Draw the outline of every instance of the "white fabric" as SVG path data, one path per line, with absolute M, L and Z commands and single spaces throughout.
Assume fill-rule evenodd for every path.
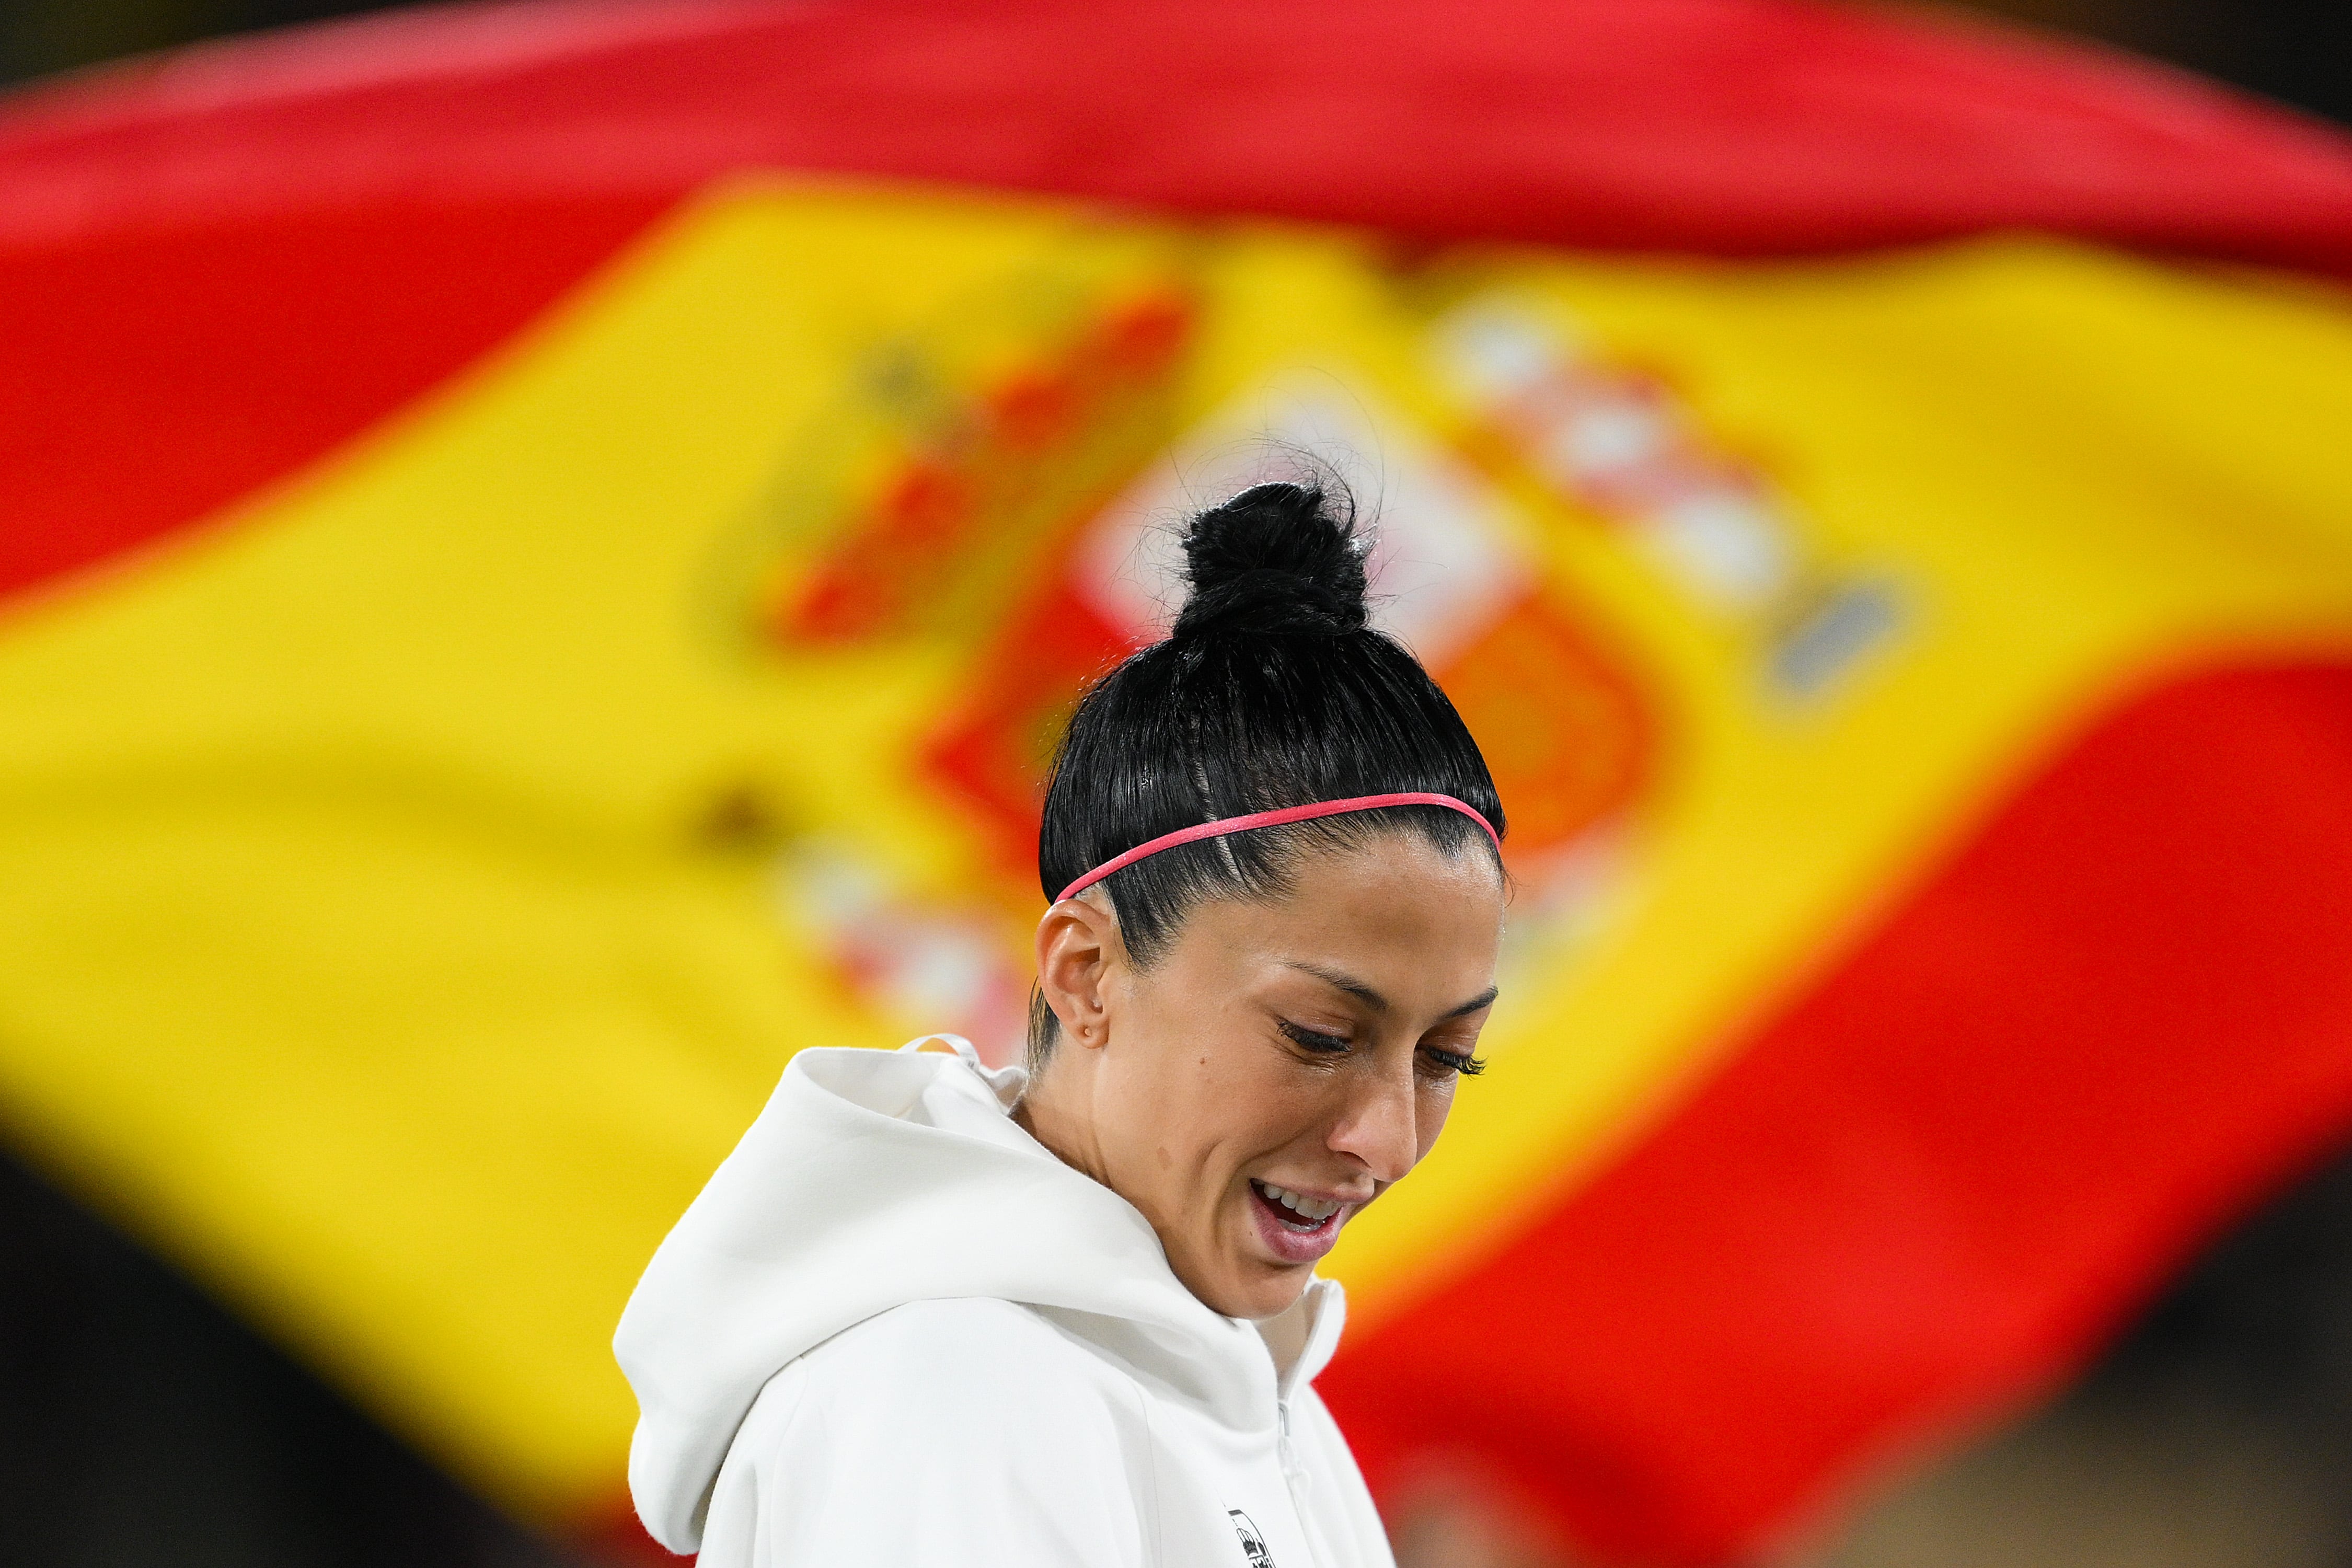
M 1019 1069 L 984 1070 L 960 1039 L 955 1053 L 809 1050 L 795 1057 L 761 1116 L 656 1252 L 621 1320 L 614 1350 L 641 1405 L 629 1472 L 637 1510 L 656 1539 L 712 1568 L 956 1565 L 960 1568 L 1389 1568 L 1388 1542 L 1342 1437 L 1308 1384 L 1337 1347 L 1345 1305 L 1335 1282 L 1309 1286 L 1307 1346 L 1284 1376 L 1255 1326 L 1214 1313 L 1177 1281 L 1149 1224 L 1128 1202 L 1056 1160 L 1007 1114 L 1024 1082 Z

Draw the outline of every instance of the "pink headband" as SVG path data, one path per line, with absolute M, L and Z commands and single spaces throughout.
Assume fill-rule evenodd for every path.
M 1472 806 L 1448 795 L 1415 792 L 1370 795 L 1322 802 L 1225 818 L 1171 832 L 1130 849 L 1081 876 L 1062 891 L 1055 902 L 1067 900 L 1110 875 L 1160 851 L 1185 844 L 1260 827 L 1274 826 L 1335 815 L 1401 805 L 1435 805 L 1456 811 L 1475 820 L 1500 851 L 1499 838 L 1489 821 Z

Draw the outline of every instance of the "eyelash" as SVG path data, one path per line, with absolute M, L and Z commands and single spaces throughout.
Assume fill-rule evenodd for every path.
M 1285 1021 L 1280 1026 L 1283 1033 L 1301 1048 L 1325 1055 L 1337 1055 L 1349 1049 L 1349 1042 L 1341 1037 L 1307 1029 Z M 1476 1057 L 1432 1047 L 1423 1047 L 1423 1053 L 1446 1069 L 1465 1077 L 1474 1077 L 1486 1070 L 1486 1061 Z
M 1474 1077 L 1483 1072 L 1487 1065 L 1484 1059 L 1474 1056 L 1444 1050 L 1432 1047 L 1424 1047 L 1423 1050 L 1432 1058 L 1456 1073 L 1467 1077 Z
M 1319 1054 L 1335 1055 L 1343 1053 L 1349 1048 L 1349 1042 L 1342 1037 L 1314 1031 L 1286 1021 L 1280 1025 L 1281 1031 L 1296 1044 L 1303 1048 Z

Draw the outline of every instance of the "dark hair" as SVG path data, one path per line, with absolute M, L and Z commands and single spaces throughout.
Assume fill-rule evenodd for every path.
M 1337 484 L 1260 483 L 1192 518 L 1181 541 L 1190 593 L 1166 639 L 1135 653 L 1095 683 L 1078 703 L 1052 765 L 1044 807 L 1038 871 L 1047 899 L 1089 870 L 1147 840 L 1209 820 L 1375 793 L 1448 794 L 1472 805 L 1503 833 L 1505 817 L 1485 759 L 1451 702 L 1407 648 L 1368 624 L 1367 538 L 1358 531 L 1352 499 Z M 1475 822 L 1444 806 L 1407 805 L 1223 836 L 1160 851 L 1103 879 L 1131 962 L 1148 967 L 1197 901 L 1216 897 L 1281 896 L 1297 855 L 1308 848 L 1358 845 L 1379 833 L 1413 833 L 1446 854 L 1494 851 Z M 1033 1068 L 1050 1051 L 1056 1023 L 1039 997 L 1032 1005 L 1030 1042 Z

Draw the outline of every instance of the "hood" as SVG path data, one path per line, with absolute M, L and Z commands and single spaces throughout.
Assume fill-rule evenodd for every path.
M 655 1539 L 677 1552 L 698 1549 L 706 1499 L 737 1429 L 764 1384 L 801 1353 L 867 1318 L 910 1301 L 976 1296 L 1094 1314 L 1117 1333 L 1119 1357 L 1152 1356 L 1154 1379 L 1229 1426 L 1258 1430 L 1275 1424 L 1276 1392 L 1269 1353 L 1254 1325 L 1214 1313 L 1174 1278 L 1150 1223 L 1117 1194 L 1062 1163 L 1009 1116 L 1026 1078 L 1019 1068 L 983 1069 L 965 1041 L 939 1036 L 956 1051 L 807 1049 L 793 1058 L 764 1110 L 657 1250 L 622 1316 L 614 1352 L 641 1406 L 628 1470 L 637 1510 Z M 1341 1309 L 1336 1286 L 1318 1283 L 1308 1349 L 1284 1380 L 1287 1387 L 1312 1377 L 1335 1344 Z

